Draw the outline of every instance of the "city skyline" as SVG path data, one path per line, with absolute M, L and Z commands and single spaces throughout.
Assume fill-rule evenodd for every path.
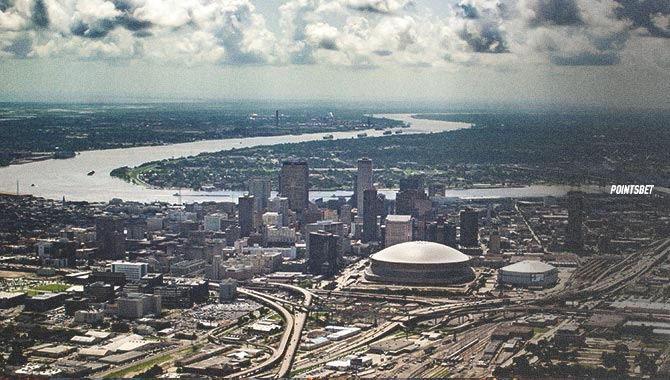
M 261 1 L 238 0 L 230 2 L 203 0 L 172 2 L 146 1 L 28 1 L 0 2 L 0 66 L 5 74 L 0 81 L 0 101 L 149 101 L 257 99 L 386 101 L 393 100 L 433 101 L 441 105 L 464 104 L 584 105 L 591 106 L 668 108 L 663 96 L 670 88 L 670 6 L 661 1 L 585 1 L 581 0 L 473 1 L 344 0 L 322 1 L 285 0 Z

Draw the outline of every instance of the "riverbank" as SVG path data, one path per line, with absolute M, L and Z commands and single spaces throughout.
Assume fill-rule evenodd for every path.
M 158 161 L 180 157 L 193 156 L 203 152 L 232 151 L 243 148 L 255 147 L 263 145 L 279 145 L 313 141 L 323 141 L 324 132 L 311 134 L 256 137 L 233 139 L 209 140 L 167 145 L 100 150 L 83 151 L 73 158 L 61 160 L 48 160 L 21 165 L 0 168 L 0 192 L 16 193 L 18 183 L 20 192 L 50 199 L 60 199 L 102 202 L 115 198 L 145 202 L 160 201 L 176 203 L 175 190 L 152 189 L 126 182 L 108 175 L 112 170 L 123 166 L 134 167 L 150 161 Z M 442 127 L 437 128 L 432 124 L 423 129 L 421 122 L 414 122 L 410 114 L 406 114 L 401 121 L 408 120 L 412 123 L 412 128 L 404 128 L 405 132 L 439 131 L 443 128 L 468 128 L 472 124 L 443 122 Z M 343 132 L 333 132 L 333 141 L 340 139 L 354 139 L 362 130 Z M 384 137 L 382 130 L 366 129 L 367 137 Z M 87 176 L 90 171 L 95 171 L 95 175 Z M 203 197 L 197 197 L 198 201 L 204 201 Z

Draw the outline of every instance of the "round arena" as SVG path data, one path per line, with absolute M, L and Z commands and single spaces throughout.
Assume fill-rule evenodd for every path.
M 421 241 L 414 241 L 397 244 L 384 249 L 370 256 L 370 265 L 366 272 L 366 280 L 391 283 L 437 285 L 461 284 L 474 280 L 474 272 L 468 264 L 469 257 L 456 249 L 437 243 Z

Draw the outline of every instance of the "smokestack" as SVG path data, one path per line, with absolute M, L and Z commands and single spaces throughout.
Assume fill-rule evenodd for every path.
M 279 112 L 277 109 L 275 112 L 275 125 L 277 129 L 279 126 Z

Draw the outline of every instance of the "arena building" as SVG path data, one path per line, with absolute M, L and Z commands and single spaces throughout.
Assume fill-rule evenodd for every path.
M 545 287 L 549 287 L 555 285 L 558 280 L 558 270 L 554 266 L 538 261 L 530 260 L 526 260 L 503 267 L 499 271 L 498 281 L 503 285 Z
M 394 245 L 384 249 L 370 256 L 370 266 L 366 271 L 365 278 L 371 281 L 407 284 L 443 285 L 466 283 L 474 279 L 474 272 L 468 264 L 469 257 L 456 249 L 437 243 L 421 241 L 412 241 Z

